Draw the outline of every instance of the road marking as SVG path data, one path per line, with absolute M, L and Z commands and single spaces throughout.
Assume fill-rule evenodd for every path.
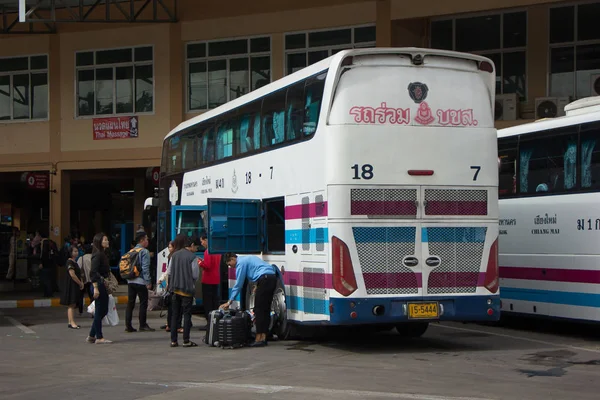
M 272 385 L 240 384 L 216 383 L 175 382 L 167 384 L 152 382 L 131 382 L 131 384 L 169 387 L 192 388 L 209 388 L 221 390 L 245 391 L 251 391 L 262 394 L 269 394 L 281 392 L 290 392 L 307 395 L 338 395 L 342 398 L 347 397 L 353 397 L 362 399 L 367 398 L 384 398 L 410 400 L 490 400 L 489 398 L 473 397 L 456 397 L 429 395 L 424 395 L 409 393 L 376 392 L 372 391 L 345 390 L 341 390 L 313 387 L 303 387 Z
M 4 316 L 4 318 L 10 322 L 16 327 L 26 334 L 35 334 L 35 332 L 29 328 L 25 326 L 15 319 L 11 317 L 7 316 Z
M 454 327 L 445 325 L 433 324 L 430 326 L 441 328 L 462 331 L 477 333 L 483 333 L 495 336 L 513 339 L 546 345 L 554 347 L 564 348 L 568 348 L 576 350 L 585 351 L 596 353 L 600 353 L 600 349 L 594 349 L 576 346 L 559 344 L 547 341 L 506 334 L 496 333 L 484 330 L 480 330 L 463 328 Z

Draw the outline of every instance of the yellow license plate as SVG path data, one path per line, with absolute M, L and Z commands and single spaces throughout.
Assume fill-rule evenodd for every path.
M 439 318 L 439 308 L 438 303 L 434 302 L 429 303 L 408 303 L 408 317 L 411 318 L 421 319 L 434 318 Z

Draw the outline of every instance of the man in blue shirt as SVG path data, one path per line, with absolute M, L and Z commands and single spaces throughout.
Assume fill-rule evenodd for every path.
M 256 338 L 253 347 L 262 347 L 268 344 L 266 340 L 269 328 L 271 307 L 272 300 L 277 284 L 277 276 L 274 266 L 255 256 L 238 256 L 233 253 L 225 253 L 225 260 L 228 266 L 232 268 L 236 268 L 236 283 L 232 291 L 229 301 L 220 307 L 222 309 L 228 309 L 231 304 L 240 292 L 247 278 L 250 282 L 256 282 L 256 287 L 254 307 L 254 312 L 256 320 Z
M 140 301 L 139 320 L 140 326 L 139 330 L 152 332 L 156 330 L 149 327 L 147 323 L 148 290 L 152 288 L 150 270 L 150 255 L 148 250 L 146 249 L 149 243 L 147 234 L 139 231 L 136 235 L 136 240 L 137 244 L 134 249 L 140 252 L 139 257 L 139 264 L 141 267 L 141 271 L 140 275 L 134 279 L 128 280 L 128 305 L 126 311 L 125 332 L 136 332 L 132 325 L 132 321 L 133 311 L 135 307 L 136 297 L 139 297 Z

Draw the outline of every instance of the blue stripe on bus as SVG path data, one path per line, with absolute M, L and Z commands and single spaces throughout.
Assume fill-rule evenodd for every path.
M 357 244 L 362 243 L 414 243 L 415 239 L 416 229 L 415 227 L 352 227 L 355 241 Z
M 320 299 L 306 298 L 298 296 L 291 296 L 287 295 L 286 298 L 286 305 L 288 309 L 300 312 L 308 312 L 312 314 L 324 315 L 328 315 L 328 304 L 326 300 Z M 239 302 L 240 298 L 239 293 L 235 300 Z M 232 289 L 230 287 L 229 292 L 229 298 L 231 295 Z
M 485 241 L 487 229 L 486 227 L 424 227 L 421 232 L 422 236 L 422 242 L 449 243 L 484 243 Z
M 285 235 L 285 240 L 286 244 L 318 243 L 328 243 L 328 228 L 312 228 L 310 229 L 306 229 L 286 230 Z
M 573 292 L 552 291 L 548 290 L 529 289 L 525 289 L 505 287 L 500 287 L 500 295 L 502 300 L 516 300 L 536 302 L 575 306 L 600 307 L 600 294 Z

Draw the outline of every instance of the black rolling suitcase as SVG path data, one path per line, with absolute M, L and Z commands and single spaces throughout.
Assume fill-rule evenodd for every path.
M 207 319 L 207 326 L 206 335 L 204 340 L 205 344 L 213 347 L 218 346 L 219 336 L 219 327 L 218 323 L 223 317 L 224 313 L 220 310 L 213 310 L 208 314 Z
M 223 348 L 235 348 L 242 347 L 248 344 L 250 337 L 251 322 L 250 317 L 245 311 L 229 311 L 224 314 L 223 317 L 218 320 L 218 345 Z

